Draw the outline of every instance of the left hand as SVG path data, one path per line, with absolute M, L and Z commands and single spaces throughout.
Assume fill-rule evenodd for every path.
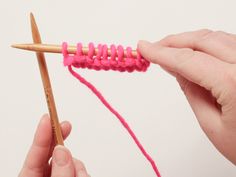
M 54 143 L 53 137 L 50 119 L 48 115 L 42 117 L 35 134 L 33 142 L 26 158 L 24 164 L 18 177 L 76 177 L 89 177 L 86 171 L 85 167 L 82 162 L 74 158 L 73 159 L 69 150 L 63 146 L 55 146 L 55 141 Z M 60 124 L 62 133 L 64 139 L 70 134 L 71 130 L 71 124 L 66 121 Z M 51 156 L 52 158 L 51 162 L 50 162 Z M 56 160 L 59 158 L 60 161 Z

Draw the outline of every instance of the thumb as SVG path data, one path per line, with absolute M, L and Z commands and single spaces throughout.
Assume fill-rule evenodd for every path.
M 59 145 L 57 146 L 56 146 L 53 152 L 52 159 L 52 168 L 51 177 L 74 177 L 75 175 L 74 162 L 73 164 L 72 156 L 69 150 L 63 146 Z
M 154 45 L 152 44 L 155 44 L 148 41 L 142 40 L 141 39 L 138 43 L 138 47 L 137 47 L 142 56 L 149 61 L 153 63 L 156 63 L 154 59 L 153 54 L 155 52 L 152 52 L 157 50 L 154 49 Z

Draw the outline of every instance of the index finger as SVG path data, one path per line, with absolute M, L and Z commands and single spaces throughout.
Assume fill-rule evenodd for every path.
M 46 163 L 47 163 L 47 158 L 52 138 L 52 131 L 50 123 L 50 119 L 48 115 L 44 115 L 40 121 L 40 122 L 37 128 L 34 138 L 33 143 L 28 154 L 24 163 L 23 168 L 19 176 L 28 176 L 37 177 L 37 176 L 41 177 L 44 172 L 44 168 Z
M 194 31 L 190 32 L 186 32 L 174 35 L 167 36 L 167 37 L 160 41 L 161 45 L 178 48 L 192 48 L 190 49 L 201 51 L 213 56 L 225 62 L 232 63 L 236 63 L 235 57 L 236 53 L 236 40 L 235 36 L 225 32 L 221 31 L 213 31 L 205 29 L 203 30 Z
M 222 75 L 221 73 L 224 67 L 226 67 L 226 63 L 211 56 L 204 53 L 185 48 L 180 49 L 162 46 L 157 43 L 153 44 L 149 42 L 144 41 L 140 41 L 138 47 L 143 57 L 154 63 L 155 63 L 167 68 L 172 71 L 177 73 L 181 75 L 187 79 L 209 90 L 210 90 L 218 84 L 222 84 Z
M 22 169 L 20 173 L 19 177 L 23 177 L 27 176 L 38 177 L 36 176 L 42 177 L 45 171 L 46 166 L 48 163 L 48 157 L 52 143 L 53 138 L 52 135 L 52 131 L 50 119 L 48 115 L 44 115 L 41 119 L 36 131 L 33 142 L 27 156 Z M 61 126 L 62 133 L 64 138 L 66 138 L 69 134 L 71 130 L 71 126 L 69 122 L 64 122 Z

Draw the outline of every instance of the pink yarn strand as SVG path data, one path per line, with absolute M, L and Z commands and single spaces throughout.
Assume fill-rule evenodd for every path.
M 76 78 L 83 84 L 87 86 L 99 99 L 107 108 L 107 109 L 115 115 L 124 127 L 128 132 L 142 153 L 145 157 L 150 163 L 157 177 L 161 177 L 161 176 L 157 167 L 153 159 L 152 158 L 146 151 L 128 124 L 122 116 L 112 107 L 98 90 L 89 82 L 83 78 L 83 77 L 73 70 L 71 64 L 70 66 L 69 64 L 68 69 L 72 75 Z

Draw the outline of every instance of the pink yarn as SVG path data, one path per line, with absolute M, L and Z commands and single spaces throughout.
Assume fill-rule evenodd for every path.
M 122 116 L 109 104 L 103 96 L 91 83 L 86 80 L 80 75 L 73 70 L 72 67 L 73 60 L 75 60 L 77 56 L 69 56 L 67 50 L 67 45 L 68 44 L 64 43 L 62 48 L 63 48 L 64 61 L 64 65 L 68 66 L 68 69 L 72 75 L 76 78 L 82 83 L 88 87 L 99 99 L 109 111 L 113 113 L 118 119 L 124 127 L 128 132 L 142 153 L 145 157 L 150 163 L 157 177 L 161 177 L 161 176 L 157 167 L 153 159 L 152 158 L 146 151 L 132 130 L 128 124 Z M 121 61 L 123 56 L 122 53 L 123 53 L 121 50 L 123 50 L 124 49 L 120 49 L 120 53 L 119 55 L 118 53 L 118 62 L 119 60 Z M 106 54 L 103 53 L 102 50 L 98 50 L 101 52 L 98 52 L 97 56 L 99 57 Z M 78 44 L 79 47 L 78 48 L 77 54 L 80 53 L 81 55 L 81 44 Z M 94 64 L 93 67 L 95 70 L 94 66 L 100 67 L 99 63 L 98 65 Z M 94 49 L 92 45 L 90 46 L 92 52 Z M 93 55 L 90 53 L 89 51 L 88 55 Z M 87 67 L 89 66 L 93 66 L 91 65 L 87 65 Z M 127 49 L 127 51 L 130 50 L 132 49 Z M 119 72 L 121 69 L 122 68 L 119 68 Z M 123 68 L 122 71 L 126 69 L 124 68 Z M 113 55 L 115 54 L 112 51 Z M 82 65 L 78 66 L 81 67 L 82 67 Z M 130 71 L 132 70 L 128 70 L 126 71 Z M 100 47 L 102 46 L 97 46 Z M 115 57 L 114 55 L 113 58 Z
M 93 43 L 89 43 L 89 47 L 88 45 L 89 50 L 87 55 L 83 54 L 82 47 L 83 47 L 81 43 L 77 43 L 77 50 L 76 54 L 72 56 L 68 55 L 67 48 L 67 43 L 63 43 L 62 47 L 62 51 L 63 55 L 68 59 L 64 60 L 64 65 L 67 66 L 72 65 L 77 68 L 85 68 L 97 70 L 116 70 L 122 72 L 126 71 L 131 72 L 135 71 L 145 72 L 151 63 L 141 57 L 141 56 L 138 52 L 137 58 L 133 57 L 132 53 L 132 49 L 129 47 L 126 48 L 126 57 L 124 57 L 124 53 L 125 51 L 124 49 L 120 44 L 117 48 L 115 45 L 111 45 L 110 48 L 111 52 L 111 56 L 109 58 L 108 55 L 108 49 L 107 45 L 103 45 L 99 44 L 97 47 L 97 53 L 95 56 L 95 48 Z

